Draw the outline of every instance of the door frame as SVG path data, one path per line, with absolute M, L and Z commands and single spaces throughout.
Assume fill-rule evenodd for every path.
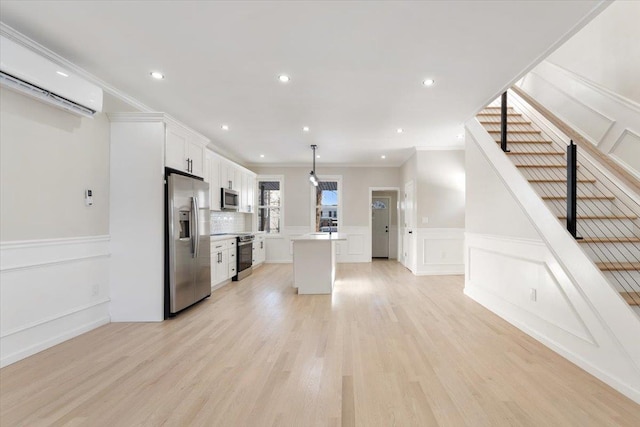
M 399 222 L 400 216 L 400 211 L 399 207 L 400 201 L 399 197 L 401 193 L 399 187 L 369 187 L 368 202 L 369 223 L 368 228 L 368 246 L 369 250 L 368 257 L 370 263 L 372 260 L 372 234 L 373 230 L 372 217 L 372 207 L 373 191 L 391 191 L 396 192 L 396 219 L 397 245 L 395 257 L 397 261 L 400 261 L 401 247 L 400 243 L 401 239 Z M 390 220 L 389 222 L 391 228 L 391 209 L 389 209 Z M 391 258 L 391 253 L 389 253 L 389 254 Z
M 392 226 L 391 221 L 392 216 L 391 213 L 391 206 L 390 208 L 391 196 L 373 196 L 372 194 L 372 198 L 381 199 L 386 199 L 388 208 L 388 225 L 389 229 Z M 392 259 L 391 248 L 391 240 L 389 236 L 387 244 L 387 252 L 388 256 L 387 259 Z M 373 245 L 371 245 L 371 257 L 373 260 Z M 371 239 L 373 243 L 373 225 L 371 231 Z M 372 200 L 371 207 L 371 211 L 373 211 L 373 201 Z M 371 217 L 371 223 L 373 220 Z M 373 190 L 376 191 L 378 190 Z

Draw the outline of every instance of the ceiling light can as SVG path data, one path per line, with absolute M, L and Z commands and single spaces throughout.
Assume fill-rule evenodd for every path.
M 161 80 L 165 78 L 164 74 L 158 71 L 152 71 L 150 74 L 154 79 Z
M 426 79 L 423 81 L 423 85 L 427 87 L 433 86 L 435 84 L 435 80 L 433 79 Z

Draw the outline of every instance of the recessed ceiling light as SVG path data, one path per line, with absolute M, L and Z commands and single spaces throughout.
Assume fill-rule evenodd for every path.
M 464 138 L 464 134 L 458 134 L 457 137 L 458 139 L 462 139 Z
M 381 159 L 386 159 L 386 155 L 381 155 Z
M 260 157 L 263 158 L 266 156 L 264 154 L 260 154 Z
M 56 71 L 57 74 L 64 77 L 69 77 L 69 75 L 68 74 L 61 71 Z
M 304 126 L 302 130 L 305 132 L 309 132 L 310 128 L 308 126 Z
M 433 79 L 427 79 L 423 81 L 423 85 L 429 87 L 434 85 L 435 84 L 435 80 Z
M 164 74 L 161 74 L 163 73 L 156 71 L 154 71 L 149 74 L 155 79 L 160 80 L 161 80 L 165 78 Z
M 280 75 L 278 78 L 280 82 L 285 83 L 289 82 L 290 81 L 290 77 L 286 75 Z
M 402 128 L 398 128 L 397 131 L 397 133 L 403 133 L 403 129 Z
M 221 129 L 227 131 L 229 130 L 229 126 L 225 124 L 224 123 L 221 127 Z
M 320 155 L 316 155 L 316 158 L 320 158 Z

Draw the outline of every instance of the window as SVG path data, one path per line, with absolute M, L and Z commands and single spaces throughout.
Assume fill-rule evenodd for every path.
M 260 176 L 257 181 L 258 183 L 258 230 L 263 231 L 268 234 L 278 234 L 281 232 L 282 220 L 283 196 L 283 177 L 268 177 Z
M 313 203 L 315 207 L 314 211 L 315 215 L 315 232 L 338 232 L 340 212 L 340 179 L 322 179 L 321 177 L 317 187 L 313 187 Z

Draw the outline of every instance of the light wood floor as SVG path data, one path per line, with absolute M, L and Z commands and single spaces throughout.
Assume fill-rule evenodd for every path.
M 172 320 L 154 324 L 110 324 L 0 370 L 0 425 L 72 425 L 109 426 L 158 425 L 181 426 L 505 426 L 639 426 L 640 407 L 462 295 L 463 277 L 414 277 L 395 262 L 377 261 L 371 264 L 340 264 L 337 285 L 333 296 L 298 296 L 290 286 L 292 265 L 267 265 L 258 269 L 251 277 L 217 290 L 210 299 Z

